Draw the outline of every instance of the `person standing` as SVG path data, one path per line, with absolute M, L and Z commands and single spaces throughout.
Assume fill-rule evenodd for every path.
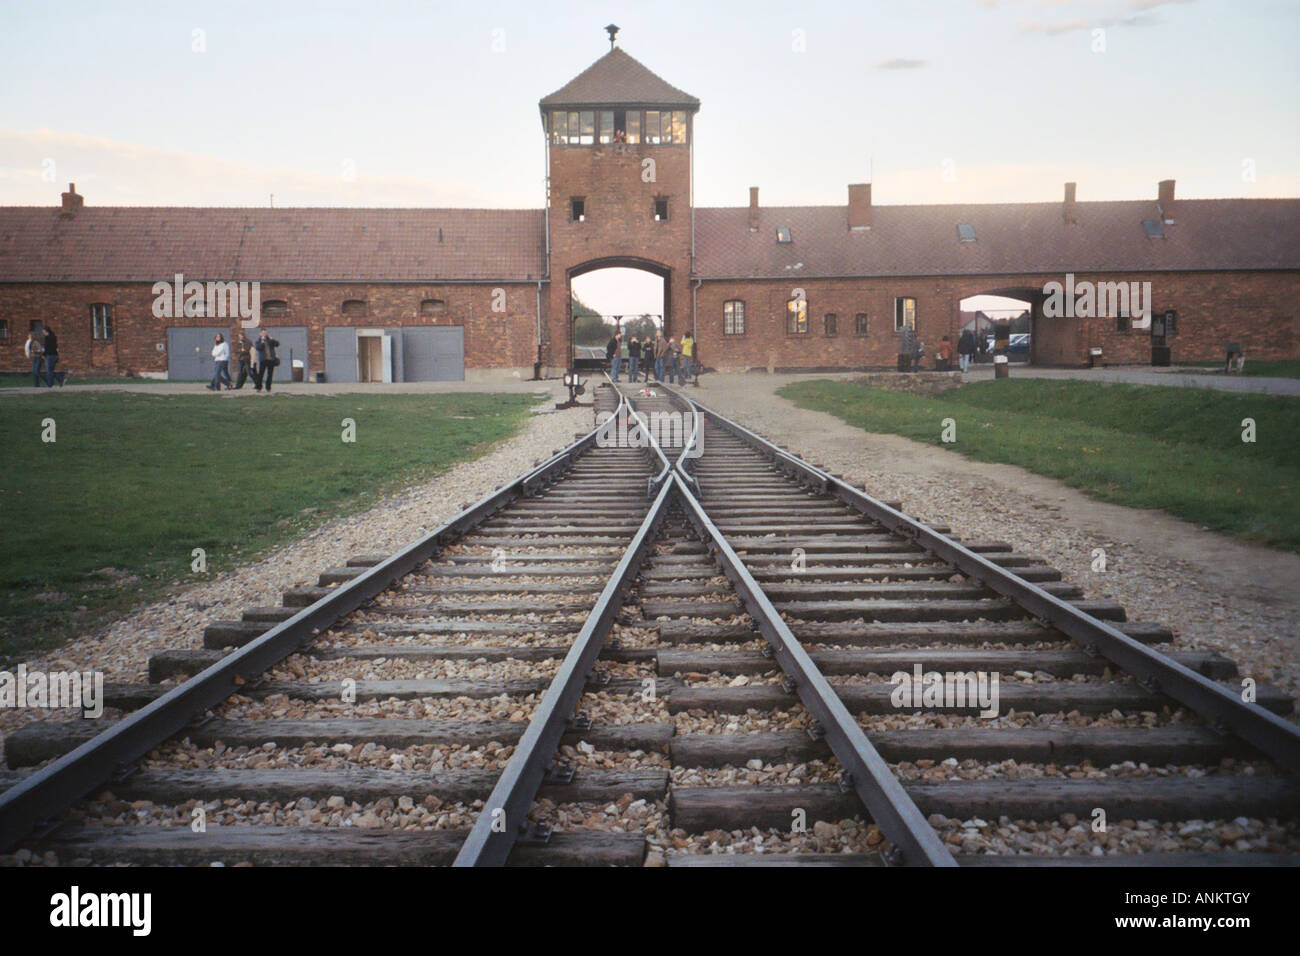
M 970 329 L 964 329 L 959 337 L 958 346 L 960 369 L 963 374 L 967 372 L 976 350 L 975 336 Z
M 280 343 L 270 336 L 269 332 L 266 328 L 262 328 L 254 348 L 256 352 L 259 374 L 255 380 L 265 387 L 265 391 L 269 394 L 272 389 L 272 382 L 275 368 L 281 363 L 276 351 Z
M 222 334 L 218 333 L 214 337 L 214 345 L 212 349 L 212 355 L 214 362 L 214 369 L 211 383 L 206 387 L 210 390 L 220 391 L 223 384 L 227 390 L 232 387 L 228 367 L 230 355 L 230 347 Z
M 681 376 L 680 357 L 681 353 L 679 344 L 676 337 L 669 338 L 668 365 L 669 383 L 676 384 L 680 384 Z
M 914 329 L 910 326 L 904 326 L 900 333 L 899 344 L 899 355 L 898 370 L 902 372 L 908 372 L 912 371 L 916 341 Z
M 618 382 L 621 363 L 621 332 L 616 331 L 607 344 L 606 349 L 606 359 L 609 364 L 611 372 L 611 377 L 614 382 Z
M 685 384 L 687 379 L 691 378 L 694 347 L 694 341 L 692 335 L 688 332 L 683 335 L 680 347 L 681 357 L 681 383 Z
M 241 329 L 236 345 L 236 354 L 238 361 L 238 372 L 235 387 L 236 391 L 242 388 L 249 376 L 251 361 L 251 344 Z
M 634 334 L 630 339 L 628 346 L 629 366 L 629 383 L 635 383 L 638 381 L 638 374 L 641 355 L 641 345 Z
M 914 340 L 913 353 L 913 360 L 912 371 L 921 371 L 922 362 L 924 357 L 924 343 L 917 335 Z
M 57 337 L 54 331 L 50 326 L 46 325 L 44 329 L 44 339 L 43 343 L 45 376 L 47 386 L 52 388 L 56 378 L 60 387 L 66 383 L 66 373 L 60 372 L 56 373 L 55 368 L 59 359 Z
M 654 363 L 656 383 L 661 385 L 664 381 L 666 357 L 668 353 L 669 343 L 663 336 L 662 330 L 658 330 L 656 334 L 654 346 Z
M 938 360 L 938 370 L 945 372 L 950 371 L 950 365 L 952 352 L 952 348 L 949 336 L 946 335 L 942 337 L 937 356 Z
M 42 329 L 39 333 L 35 327 L 30 331 L 24 347 L 25 354 L 32 364 L 33 387 L 41 387 L 41 377 L 44 371 L 44 334 Z

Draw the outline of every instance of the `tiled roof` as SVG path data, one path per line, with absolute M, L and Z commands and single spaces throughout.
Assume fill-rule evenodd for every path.
M 749 207 L 695 209 L 697 274 L 707 277 L 879 276 L 995 274 L 1118 271 L 1300 269 L 1300 199 L 1178 200 L 1171 211 L 1175 224 L 1164 226 L 1165 239 L 1147 239 L 1142 222 L 1160 219 L 1154 201 L 1078 202 L 1077 224 L 1065 225 L 1062 203 L 873 206 L 870 230 L 849 231 L 846 206 L 760 208 L 758 231 L 748 230 Z M 974 242 L 958 241 L 958 224 L 974 226 Z M 777 243 L 776 229 L 789 225 L 793 242 Z
M 589 106 L 612 105 L 685 108 L 698 109 L 700 100 L 668 83 L 620 48 L 614 48 L 563 87 L 542 99 L 539 104 L 543 109 L 555 106 Z
M 546 274 L 543 210 L 298 208 L 86 207 L 65 218 L 58 207 L 0 207 L 0 281 L 160 281 L 178 272 L 201 280 L 334 281 L 532 280 Z

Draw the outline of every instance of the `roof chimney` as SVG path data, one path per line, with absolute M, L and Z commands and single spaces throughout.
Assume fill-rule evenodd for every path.
M 1063 216 L 1065 224 L 1077 224 L 1076 182 L 1066 182 L 1064 185 L 1064 197 Z
M 759 187 L 750 187 L 749 218 L 749 230 L 753 232 L 758 230 L 759 222 Z
M 863 230 L 871 228 L 871 183 L 864 184 L 849 184 L 848 189 L 848 224 L 850 230 Z
M 61 193 L 62 205 L 60 214 L 64 216 L 73 216 L 76 212 L 84 206 L 84 197 L 76 193 L 75 183 L 70 183 L 68 192 Z
M 1174 224 L 1173 211 L 1175 191 L 1175 179 L 1161 180 L 1158 185 L 1158 206 L 1162 217 L 1167 224 Z

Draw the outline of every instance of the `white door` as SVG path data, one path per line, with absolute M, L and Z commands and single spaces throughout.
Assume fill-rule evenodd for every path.
M 385 333 L 382 337 L 382 381 L 385 383 L 392 383 L 393 379 L 393 363 L 392 336 Z

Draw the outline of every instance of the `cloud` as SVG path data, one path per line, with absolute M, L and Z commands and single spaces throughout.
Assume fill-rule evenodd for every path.
M 58 205 L 60 192 L 72 181 L 91 205 L 179 205 L 266 206 L 274 193 L 276 206 L 498 207 L 502 205 L 500 195 L 473 185 L 344 167 L 332 174 L 316 170 L 259 167 L 198 154 L 51 129 L 22 130 L 0 127 L 0 205 Z
M 878 69 L 893 70 L 902 70 L 926 68 L 930 65 L 929 61 L 918 59 L 913 59 L 894 57 L 877 62 L 874 66 Z

